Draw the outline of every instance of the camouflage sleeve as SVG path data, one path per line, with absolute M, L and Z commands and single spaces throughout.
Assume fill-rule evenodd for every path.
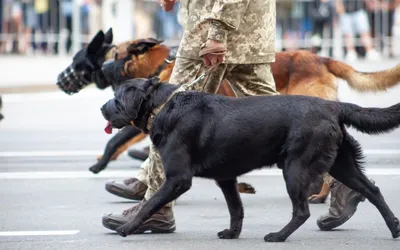
M 237 30 L 242 18 L 248 7 L 250 0 L 217 0 L 214 4 L 211 14 L 207 18 L 207 20 L 214 20 L 220 22 L 225 25 L 227 29 L 232 29 Z
M 238 30 L 241 19 L 246 11 L 250 0 L 219 0 L 215 2 L 211 14 L 207 18 L 210 22 L 210 27 L 208 33 L 208 39 L 216 40 L 221 43 L 226 43 L 228 29 Z
M 226 43 L 227 39 L 227 34 L 228 30 L 226 29 L 222 23 L 213 20 L 213 21 L 210 22 L 210 27 L 208 31 L 208 37 L 206 38 L 217 41 L 221 43 Z

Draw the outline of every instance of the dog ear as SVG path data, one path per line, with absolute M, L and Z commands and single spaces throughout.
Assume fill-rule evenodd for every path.
M 127 50 L 129 54 L 133 54 L 137 55 L 142 54 L 146 52 L 153 47 L 161 43 L 162 41 L 157 40 L 153 38 L 148 38 L 146 39 L 142 39 L 139 41 L 128 46 Z
M 108 44 L 112 44 L 113 38 L 113 32 L 111 27 L 105 34 L 104 41 L 104 43 Z
M 130 86 L 125 89 L 124 94 L 123 102 L 125 109 L 125 111 L 130 119 L 133 120 L 137 119 L 140 110 L 143 102 L 145 98 L 145 95 L 144 90 L 135 86 Z
M 105 36 L 102 30 L 100 30 L 94 37 L 90 42 L 87 47 L 87 51 L 89 55 L 97 53 L 100 49 L 101 50 L 104 40 Z
M 145 98 L 157 87 L 159 82 L 159 78 L 156 76 L 153 77 L 148 79 L 147 79 L 143 86 L 143 87 L 145 94 Z

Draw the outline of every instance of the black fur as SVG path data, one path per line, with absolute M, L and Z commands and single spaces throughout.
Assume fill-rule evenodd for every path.
M 269 242 L 277 242 L 284 241 L 309 218 L 310 214 L 307 199 L 308 186 L 325 172 L 329 172 L 332 176 L 352 189 L 359 192 L 378 208 L 394 238 L 400 237 L 399 222 L 386 203 L 378 188 L 366 178 L 360 165 L 362 158 L 361 148 L 357 141 L 346 132 L 345 125 L 350 125 L 361 131 L 372 132 L 385 132 L 400 126 L 400 104 L 387 108 L 362 108 L 353 104 L 335 102 L 308 96 L 257 96 L 241 98 L 233 98 L 199 92 L 189 91 L 176 94 L 155 117 L 150 134 L 151 139 L 161 156 L 166 178 L 164 183 L 156 193 L 146 202 L 135 218 L 117 229 L 118 233 L 123 236 L 134 233 L 136 229 L 154 213 L 167 203 L 175 199 L 190 189 L 193 176 L 216 179 L 226 199 L 231 217 L 230 228 L 217 233 L 220 238 L 238 238 L 241 231 L 243 215 L 243 208 L 236 185 L 236 177 L 253 170 L 275 164 L 282 170 L 288 193 L 293 205 L 292 219 L 281 231 L 266 235 L 264 239 Z M 144 131 L 147 120 L 153 109 L 164 103 L 177 86 L 164 82 L 146 98 L 146 86 L 154 86 L 155 79 L 135 79 L 123 84 L 115 93 L 115 98 L 110 100 L 101 108 L 103 115 L 114 127 L 121 128 L 134 121 L 135 126 Z M 137 102 L 137 106 L 130 105 Z M 138 102 L 136 98 L 143 100 Z

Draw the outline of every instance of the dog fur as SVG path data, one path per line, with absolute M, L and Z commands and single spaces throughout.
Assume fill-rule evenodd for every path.
M 230 228 L 217 233 L 219 238 L 227 239 L 238 238 L 242 229 L 244 210 L 237 188 L 237 177 L 253 170 L 276 164 L 282 170 L 288 193 L 293 206 L 292 220 L 278 232 L 267 234 L 263 239 L 268 242 L 283 242 L 310 217 L 306 191 L 310 183 L 319 178 L 323 173 L 328 172 L 335 178 L 363 195 L 379 210 L 394 238 L 400 237 L 400 228 L 399 221 L 387 205 L 378 187 L 371 183 L 364 174 L 360 162 L 363 158 L 361 146 L 346 130 L 345 126 L 351 126 L 364 133 L 375 134 L 388 132 L 400 126 L 400 103 L 387 108 L 363 108 L 354 104 L 331 101 L 313 97 L 293 95 L 271 96 L 258 96 L 235 98 L 209 94 L 195 91 L 185 91 L 176 93 L 169 98 L 179 86 L 163 82 L 159 82 L 159 78 L 129 80 L 116 90 L 115 97 L 100 107 L 103 115 L 114 128 L 121 128 L 132 123 L 144 133 L 148 133 L 162 160 L 166 178 L 162 186 L 144 205 L 132 220 L 117 228 L 117 232 L 124 237 L 135 232 L 140 225 L 167 203 L 177 198 L 191 188 L 193 176 L 215 179 L 224 194 L 230 214 Z M 165 106 L 156 114 L 150 128 L 148 125 L 149 117 L 166 102 Z

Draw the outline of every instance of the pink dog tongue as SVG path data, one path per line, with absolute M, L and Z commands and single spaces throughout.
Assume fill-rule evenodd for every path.
M 108 134 L 112 134 L 112 127 L 110 121 L 107 121 L 106 127 L 105 127 L 104 131 Z

